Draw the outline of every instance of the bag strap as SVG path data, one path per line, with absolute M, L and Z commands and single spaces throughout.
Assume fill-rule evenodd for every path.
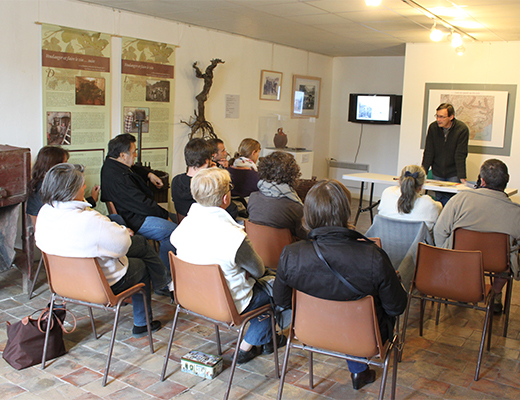
M 325 259 L 321 252 L 317 243 L 315 239 L 312 242 L 315 250 L 317 254 L 320 259 L 329 269 L 347 288 L 356 294 L 360 296 L 364 296 L 365 294 L 361 292 L 357 289 L 351 284 L 340 274 L 334 269 L 333 269 Z
M 49 323 L 51 324 L 50 329 L 51 331 L 54 323 L 54 319 L 57 319 L 56 320 L 60 326 L 61 330 L 66 334 L 72 333 L 76 328 L 76 318 L 74 315 L 71 311 L 64 308 L 59 308 L 62 310 L 66 313 L 68 312 L 72 317 L 73 319 L 73 326 L 70 331 L 67 331 L 62 322 L 58 317 L 54 315 L 54 310 L 56 310 L 55 308 L 53 311 L 53 316 L 56 318 L 51 318 Z M 47 319 L 49 321 L 48 315 L 49 313 L 49 309 L 48 307 L 43 310 L 38 319 L 37 325 L 40 332 L 45 333 L 45 332 L 41 327 L 41 322 Z

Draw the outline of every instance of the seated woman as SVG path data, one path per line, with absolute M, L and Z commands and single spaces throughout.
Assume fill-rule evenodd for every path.
M 231 202 L 230 187 L 231 182 L 229 173 L 225 170 L 214 167 L 200 170 L 191 180 L 191 192 L 196 202 L 191 207 L 187 216 L 171 235 L 171 243 L 177 248 L 177 256 L 184 261 L 196 264 L 219 264 L 222 270 L 238 313 L 244 313 L 270 303 L 272 298 L 254 281 L 266 272 L 262 260 L 255 252 L 242 226 L 236 223 L 225 210 Z M 272 342 L 270 317 L 261 316 L 252 320 L 242 342 L 239 346 L 238 363 L 246 363 L 261 353 L 270 354 L 275 350 Z M 207 232 L 218 232 L 218 234 L 207 235 Z
M 303 208 L 303 204 L 294 188 L 297 179 L 301 175 L 300 168 L 292 154 L 284 152 L 277 151 L 259 159 L 258 166 L 258 170 L 259 180 L 258 185 L 259 191 L 251 193 L 248 204 L 249 219 L 253 222 L 277 228 L 287 228 L 291 230 L 292 235 L 301 239 L 306 239 L 308 233 L 302 228 Z
M 63 163 L 54 166 L 46 174 L 41 187 L 41 198 L 44 204 L 39 212 L 35 232 L 36 245 L 45 253 L 67 257 L 92 257 L 96 258 L 114 294 L 118 294 L 140 282 L 144 283 L 148 305 L 148 311 L 151 319 L 151 282 L 154 288 L 162 288 L 171 284 L 171 279 L 162 261 L 145 238 L 139 235 L 134 235 L 130 229 L 110 221 L 107 217 L 92 209 L 84 199 L 85 186 L 83 172 L 83 166 Z M 144 300 L 141 294 L 132 295 L 134 324 L 132 332 L 134 337 L 141 337 L 147 334 Z M 152 332 L 161 328 L 161 321 L 151 321 Z
M 359 233 L 349 228 L 350 206 L 348 199 L 349 192 L 344 185 L 335 180 L 323 180 L 314 185 L 307 194 L 304 209 L 304 225 L 310 232 L 307 240 L 294 243 L 285 247 L 280 259 L 274 284 L 274 299 L 276 304 L 285 308 L 291 306 L 293 288 L 315 297 L 337 301 L 354 300 L 361 297 L 338 279 L 323 261 L 318 257 L 317 251 L 321 252 L 327 263 L 361 293 L 374 296 L 377 315 L 383 343 L 391 337 L 396 317 L 404 311 L 407 303 L 407 296 L 385 252 Z M 366 364 L 348 361 L 353 386 L 355 390 L 375 381 L 375 371 L 369 369 Z
M 55 165 L 68 162 L 69 154 L 67 150 L 57 146 L 44 146 L 39 151 L 34 165 L 32 169 L 30 185 L 30 192 L 27 204 L 27 214 L 36 217 L 43 204 L 40 197 L 40 191 L 44 177 L 48 170 Z M 99 196 L 100 187 L 97 185 L 91 189 L 91 196 L 86 199 L 87 202 L 91 204 L 92 207 L 95 207 Z
M 424 221 L 430 231 L 431 231 L 442 209 L 442 203 L 433 200 L 430 196 L 420 194 L 426 178 L 426 174 L 421 166 L 414 165 L 410 165 L 403 168 L 399 180 L 399 186 L 392 186 L 387 188 L 383 191 L 380 204 L 378 208 L 379 214 L 383 216 L 398 219 L 403 219 L 413 221 Z
M 246 199 L 252 192 L 258 191 L 257 182 L 258 184 L 258 169 L 256 164 L 261 150 L 261 144 L 257 141 L 250 138 L 245 138 L 241 143 L 238 150 L 235 154 L 232 166 L 228 168 L 234 187 L 231 193 L 234 196 L 238 196 Z

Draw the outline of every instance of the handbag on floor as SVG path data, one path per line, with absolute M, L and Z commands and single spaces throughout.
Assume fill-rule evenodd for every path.
M 20 370 L 38 364 L 42 362 L 43 350 L 46 330 L 49 319 L 49 307 L 47 307 L 41 313 L 38 319 L 31 318 L 34 313 L 13 324 L 7 323 L 7 330 L 8 340 L 2 355 L 5 360 L 14 368 Z M 64 304 L 54 306 L 48 342 L 46 359 L 49 360 L 60 356 L 66 353 L 63 338 L 63 332 L 70 333 L 76 328 L 76 319 L 71 312 L 75 324 L 71 330 L 67 331 L 63 326 L 67 311 Z

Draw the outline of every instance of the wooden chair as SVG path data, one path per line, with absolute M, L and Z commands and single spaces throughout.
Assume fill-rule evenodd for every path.
M 395 399 L 397 372 L 397 360 L 398 328 L 392 339 L 382 344 L 373 297 L 369 295 L 361 299 L 352 301 L 340 301 L 326 300 L 311 296 L 293 289 L 292 311 L 292 318 L 280 381 L 278 400 L 282 398 L 283 387 L 291 348 L 295 348 L 309 351 L 309 388 L 313 390 L 313 352 L 377 366 L 383 368 L 383 373 L 380 391 L 379 399 L 383 399 L 390 361 L 391 354 L 394 353 L 391 399 Z M 293 343 L 296 338 L 301 344 Z
M 180 260 L 170 251 L 170 265 L 174 286 L 175 301 L 177 305 L 160 380 L 165 380 L 166 371 L 172 344 L 180 312 L 194 315 L 214 323 L 215 327 L 218 355 L 222 354 L 219 330 L 219 325 L 239 331 L 237 345 L 231 366 L 231 370 L 224 399 L 228 398 L 237 362 L 238 350 L 245 332 L 245 327 L 250 320 L 264 314 L 269 314 L 271 318 L 271 324 L 274 347 L 274 357 L 276 373 L 279 377 L 278 358 L 274 314 L 270 304 L 241 315 L 238 313 L 221 269 L 218 265 L 197 265 Z
M 420 243 L 418 247 L 416 268 L 408 296 L 408 302 L 404 319 L 402 338 L 404 344 L 410 306 L 412 298 L 420 299 L 419 335 L 422 337 L 425 302 L 428 301 L 465 307 L 485 311 L 485 316 L 476 370 L 474 379 L 478 380 L 486 335 L 488 335 L 487 348 L 489 352 L 492 329 L 492 313 L 494 292 L 492 286 L 485 284 L 482 260 L 482 253 L 478 251 L 470 251 L 443 249 Z M 478 302 L 485 302 L 485 307 L 478 306 Z
M 290 229 L 286 228 L 281 229 L 258 224 L 247 220 L 244 221 L 246 232 L 255 250 L 262 259 L 266 267 L 277 269 L 280 256 L 285 246 L 294 242 Z
M 510 265 L 510 240 L 509 235 L 503 233 L 487 232 L 479 232 L 458 228 L 454 233 L 453 248 L 459 250 L 479 250 L 482 252 L 483 266 L 485 275 L 490 277 L 491 285 L 495 278 L 502 278 L 507 279 L 504 307 L 505 320 L 504 324 L 503 337 L 507 336 L 510 309 L 513 283 L 513 276 Z
M 115 312 L 115 316 L 106 365 L 102 385 L 106 385 L 115 340 L 121 305 L 128 298 L 135 294 L 139 293 L 143 294 L 149 340 L 150 354 L 154 353 L 146 295 L 143 282 L 138 284 L 117 295 L 113 293 L 96 259 L 92 258 L 76 258 L 51 255 L 42 252 L 51 294 L 50 308 L 49 315 L 53 310 L 55 301 L 60 300 L 71 303 L 87 306 L 89 311 L 94 337 L 98 339 L 92 312 L 92 307 Z M 42 370 L 45 367 L 48 337 L 51 324 L 47 324 L 42 361 Z

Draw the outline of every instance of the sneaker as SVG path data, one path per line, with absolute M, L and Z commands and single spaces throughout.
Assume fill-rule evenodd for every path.
M 134 338 L 140 338 L 146 336 L 148 333 L 147 326 L 136 326 L 134 325 L 132 330 L 132 334 Z M 160 329 L 162 325 L 160 321 L 156 320 L 155 320 L 151 322 L 151 332 L 155 332 L 159 330 Z
M 499 315 L 502 314 L 503 310 L 503 306 L 501 300 L 501 293 L 499 294 L 495 294 L 494 301 L 493 312 L 495 315 Z
M 274 347 L 272 339 L 271 341 L 266 344 L 263 345 L 263 350 L 262 354 L 272 354 L 274 351 Z M 283 335 L 277 335 L 279 334 L 276 335 L 277 341 L 277 347 L 278 349 L 285 346 L 287 342 L 287 337 Z
M 167 285 L 161 289 L 154 290 L 154 293 L 161 296 L 170 296 L 171 293 Z
M 240 349 L 238 354 L 237 361 L 238 364 L 242 364 L 247 362 L 253 359 L 261 353 L 261 347 L 254 346 L 248 351 L 244 351 Z

